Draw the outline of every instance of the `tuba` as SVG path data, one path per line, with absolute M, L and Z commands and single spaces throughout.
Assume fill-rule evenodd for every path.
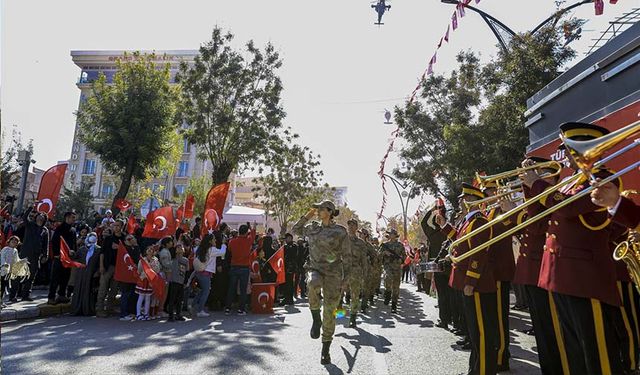
M 631 278 L 637 289 L 640 293 L 640 244 L 635 238 L 634 233 L 630 232 L 629 236 L 627 240 L 617 245 L 613 254 L 613 258 L 617 261 L 624 260 Z
M 640 243 L 637 241 L 639 233 L 630 229 L 627 240 L 618 244 L 614 250 L 613 255 L 614 260 L 618 261 L 623 260 L 626 265 L 631 278 L 637 289 L 640 293 Z M 631 194 L 637 194 L 637 190 L 628 190 L 621 193 L 622 196 L 627 197 Z

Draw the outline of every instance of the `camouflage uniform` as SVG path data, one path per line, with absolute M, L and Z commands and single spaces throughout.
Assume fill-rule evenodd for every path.
M 385 294 L 385 299 L 387 299 L 387 295 L 391 292 L 391 298 L 394 303 L 397 302 L 398 298 L 402 272 L 402 265 L 406 257 L 405 250 L 402 244 L 397 241 L 390 241 L 383 243 L 380 247 L 380 255 L 382 258 L 382 262 L 385 276 L 384 280 Z
M 350 271 L 350 258 L 351 254 L 350 243 L 346 229 L 342 226 L 333 223 L 325 227 L 319 222 L 313 221 L 307 225 L 308 219 L 303 217 L 293 226 L 293 232 L 299 236 L 304 236 L 308 238 L 309 250 L 309 260 L 306 266 L 309 303 L 311 311 L 320 310 L 322 301 L 322 342 L 331 342 L 335 329 L 335 318 L 334 313 L 338 305 L 341 295 L 341 288 Z M 319 298 L 322 291 L 322 300 Z
M 371 259 L 370 260 L 371 267 L 371 271 L 368 276 L 368 288 L 367 294 L 372 302 L 373 297 L 374 295 L 380 287 L 382 271 L 382 264 L 381 257 L 378 250 L 372 245 L 370 245 L 373 250 Z
M 368 273 L 369 262 L 368 258 L 369 244 L 356 236 L 350 236 L 351 244 L 351 270 L 349 274 L 349 285 L 351 297 L 351 314 L 358 312 L 360 308 L 360 295 L 363 290 L 363 288 L 365 277 Z

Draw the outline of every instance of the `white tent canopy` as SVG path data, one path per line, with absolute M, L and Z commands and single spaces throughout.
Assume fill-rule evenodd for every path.
M 259 224 L 265 225 L 266 219 L 265 210 L 242 206 L 238 206 L 234 205 L 224 212 L 222 221 L 234 226 L 234 224 L 243 224 L 248 222 L 252 223 L 255 222 Z

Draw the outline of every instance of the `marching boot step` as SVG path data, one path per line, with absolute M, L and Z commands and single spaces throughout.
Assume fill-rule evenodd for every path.
M 356 328 L 357 324 L 356 323 L 357 313 L 353 313 L 350 317 L 350 321 L 349 326 L 351 328 Z
M 318 339 L 320 336 L 320 331 L 322 324 L 322 322 L 320 314 L 320 310 L 311 310 L 312 315 L 313 319 L 313 323 L 310 331 L 310 335 L 312 339 Z
M 323 342 L 322 344 L 321 363 L 322 365 L 326 365 L 331 364 L 330 351 L 331 340 L 327 342 Z

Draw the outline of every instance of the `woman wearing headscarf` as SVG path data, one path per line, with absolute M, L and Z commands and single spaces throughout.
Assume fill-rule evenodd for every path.
M 86 265 L 86 267 L 77 269 L 76 274 L 76 281 L 72 301 L 72 308 L 71 313 L 75 315 L 93 316 L 96 312 L 95 307 L 97 299 L 97 290 L 99 283 L 99 273 L 98 273 L 100 254 L 100 248 L 97 244 L 98 238 L 96 232 L 92 232 L 87 235 L 83 246 L 76 252 L 74 259 Z

